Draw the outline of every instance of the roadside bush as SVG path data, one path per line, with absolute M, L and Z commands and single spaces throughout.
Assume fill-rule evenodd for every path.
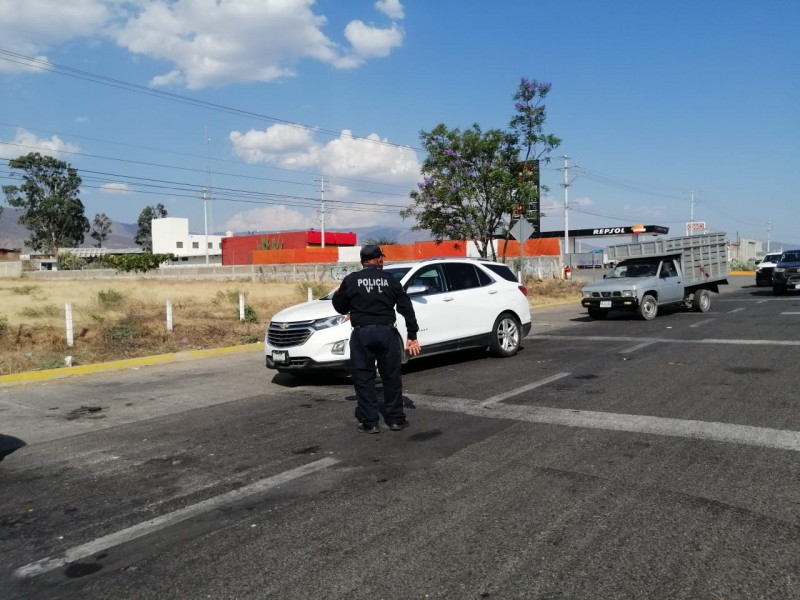
M 249 323 L 259 323 L 258 318 L 255 310 L 250 304 L 246 304 L 244 308 L 244 322 Z
M 729 270 L 734 271 L 751 271 L 755 270 L 755 262 L 752 260 L 746 261 L 738 260 L 734 260 L 729 263 Z
M 212 303 L 217 306 L 221 304 L 228 303 L 239 303 L 240 290 L 236 289 L 233 290 L 223 290 L 217 291 L 213 300 L 212 299 Z
M 297 285 L 295 288 L 297 294 L 301 295 L 304 299 L 307 298 L 307 291 L 310 287 L 312 291 L 312 299 L 318 299 L 328 294 L 331 290 L 333 286 L 329 283 L 323 282 L 306 282 Z
M 23 286 L 12 287 L 10 290 L 13 293 L 17 295 L 24 295 L 37 296 L 41 290 L 39 286 L 35 285 L 27 285 Z
M 109 289 L 107 290 L 100 290 L 97 294 L 98 303 L 102 306 L 108 308 L 118 306 L 123 303 L 124 297 L 121 293 L 113 289 Z
M 30 318 L 53 317 L 57 317 L 61 315 L 61 312 L 57 306 L 50 304 L 40 307 L 29 306 L 22 309 L 18 314 L 23 317 Z
M 0 314 L 0 333 L 3 333 L 7 330 L 8 326 L 8 319 L 6 315 L 4 315 Z
M 83 269 L 86 265 L 86 260 L 70 252 L 62 252 L 57 255 L 57 264 L 59 270 L 78 270 Z
M 121 323 L 110 328 L 105 336 L 110 340 L 116 341 L 136 338 L 140 336 L 139 328 L 134 323 Z
M 160 254 L 142 253 L 138 254 L 116 255 L 108 257 L 111 263 L 116 268 L 122 271 L 129 272 L 144 272 L 158 268 L 163 263 L 174 260 L 174 254 Z

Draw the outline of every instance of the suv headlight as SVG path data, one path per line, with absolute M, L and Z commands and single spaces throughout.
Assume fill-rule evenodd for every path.
M 786 269 L 781 267 L 777 267 L 777 265 L 774 269 L 774 273 L 781 273 L 785 272 Z
M 321 330 L 336 326 L 341 324 L 349 320 L 349 314 L 347 315 L 337 315 L 330 317 L 315 320 L 312 324 L 312 327 L 316 330 Z

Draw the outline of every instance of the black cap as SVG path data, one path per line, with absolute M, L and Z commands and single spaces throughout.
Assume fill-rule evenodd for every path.
M 379 245 L 367 245 L 362 247 L 360 251 L 360 255 L 361 261 L 365 261 L 385 256 L 385 255 Z

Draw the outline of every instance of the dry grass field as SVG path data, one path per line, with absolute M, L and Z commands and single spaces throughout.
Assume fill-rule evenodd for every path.
M 0 375 L 62 367 L 66 356 L 72 356 L 72 364 L 86 364 L 189 350 L 231 346 L 261 341 L 266 327 L 273 315 L 282 308 L 306 300 L 308 284 L 240 281 L 171 281 L 147 279 L 133 280 L 76 280 L 36 281 L 24 279 L 0 279 Z M 560 302 L 579 301 L 580 283 L 554 280 L 536 281 L 527 281 L 531 303 L 537 306 Z M 73 347 L 67 345 L 65 303 L 72 304 L 73 324 Z M 173 332 L 166 331 L 166 300 L 171 301 L 173 309 Z M 312 283 L 314 298 L 331 290 L 333 284 Z M 239 294 L 245 295 L 245 321 L 240 321 Z

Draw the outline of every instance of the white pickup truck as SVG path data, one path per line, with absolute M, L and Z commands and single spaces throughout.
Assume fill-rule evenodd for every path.
M 719 285 L 728 283 L 727 241 L 724 232 L 700 235 L 661 239 L 607 247 L 608 260 L 616 261 L 616 266 L 604 276 L 603 280 L 592 283 L 582 288 L 582 306 L 588 309 L 589 316 L 594 319 L 604 319 L 612 311 L 634 311 L 643 319 L 650 320 L 655 318 L 660 307 L 669 305 L 686 307 L 699 312 L 709 312 L 711 304 L 710 292 L 719 293 Z

